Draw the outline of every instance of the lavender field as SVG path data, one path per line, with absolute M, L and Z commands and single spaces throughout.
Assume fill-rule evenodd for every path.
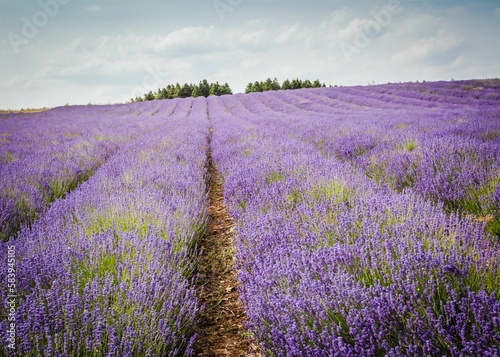
M 240 293 L 246 312 L 246 334 L 265 356 L 500 356 L 500 80 L 479 80 L 330 88 L 319 88 L 141 102 L 126 105 L 62 107 L 35 114 L 0 115 L 0 195 L 1 287 L 0 334 L 3 356 L 191 356 L 199 332 L 199 318 L 204 307 L 195 294 L 200 241 L 208 224 L 208 164 L 214 164 L 223 183 L 225 202 L 236 222 L 236 266 Z

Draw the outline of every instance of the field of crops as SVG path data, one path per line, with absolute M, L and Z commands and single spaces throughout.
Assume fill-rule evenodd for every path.
M 0 334 L 3 356 L 173 356 L 192 355 L 202 308 L 196 294 L 198 244 L 208 223 L 208 160 L 212 160 L 223 182 L 225 202 L 237 223 L 236 260 L 241 298 L 246 309 L 248 334 L 265 356 L 500 356 L 500 81 L 487 80 L 377 85 L 362 87 L 324 88 L 178 99 L 109 106 L 72 106 L 31 114 L 0 115 L 0 282 Z

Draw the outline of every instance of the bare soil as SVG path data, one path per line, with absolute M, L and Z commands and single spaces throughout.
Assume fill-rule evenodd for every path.
M 245 314 L 244 307 L 239 298 L 237 274 L 234 268 L 234 260 L 235 248 L 233 239 L 235 235 L 236 225 L 234 220 L 229 213 L 223 199 L 223 186 L 209 154 L 209 221 L 206 233 L 201 242 L 201 251 L 199 263 L 198 296 L 205 308 L 199 327 L 199 336 L 194 347 L 195 356 L 203 356 L 207 357 L 224 356 L 238 357 L 243 356 L 254 356 L 249 350 L 249 342 L 245 335 Z
M 8 110 L 0 109 L 0 114 L 8 114 L 27 113 L 36 113 L 46 111 L 51 109 L 49 108 L 39 108 L 33 109 L 29 108 L 31 109 L 10 110 Z

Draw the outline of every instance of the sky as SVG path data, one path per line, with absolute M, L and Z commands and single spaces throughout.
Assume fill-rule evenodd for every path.
M 500 78 L 500 1 L 404 0 L 186 0 L 180 1 L 158 0 L 133 1 L 125 0 L 0 0 L 0 109 L 53 107 L 69 104 L 98 104 L 123 103 L 131 98 L 173 83 L 197 83 L 204 78 L 210 82 L 229 83 L 234 93 L 243 92 L 248 82 L 276 78 L 281 82 L 287 78 L 316 79 L 331 85 L 363 85 L 395 82 Z

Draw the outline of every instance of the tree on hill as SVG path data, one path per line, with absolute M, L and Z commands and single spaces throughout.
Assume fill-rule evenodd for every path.
M 253 92 L 262 92 L 263 90 L 261 82 L 256 81 L 253 85 Z
M 272 80 L 269 78 L 268 78 L 263 82 L 262 83 L 261 88 L 262 86 L 262 91 L 268 91 L 272 90 Z
M 156 99 L 155 98 L 155 96 L 152 91 L 149 91 L 144 97 L 144 101 L 148 101 Z
M 283 90 L 288 90 L 292 89 L 290 81 L 287 79 L 282 83 L 281 88 Z
M 191 97 L 193 89 L 192 86 L 186 83 L 180 89 L 178 97 L 183 98 Z
M 248 83 L 245 89 L 245 93 L 250 93 L 254 91 L 253 88 L 253 83 Z
M 199 85 L 200 91 L 200 95 L 206 97 L 208 97 L 210 94 L 210 85 L 206 79 L 201 80 Z
M 165 88 L 161 89 L 157 89 L 159 90 L 155 93 L 155 99 L 158 100 L 167 99 L 168 96 L 167 89 Z
M 226 81 L 220 88 L 220 95 L 232 95 L 233 93 L 228 83 Z
M 167 90 L 167 99 L 171 99 L 175 98 L 175 86 L 170 84 L 166 86 Z
M 303 83 L 300 79 L 296 78 L 298 79 L 293 79 L 291 82 L 291 89 L 295 90 L 296 89 L 300 89 L 304 87 L 302 87 Z
M 210 86 L 209 92 L 209 96 L 216 95 L 214 96 L 219 96 L 220 94 L 220 87 L 218 82 L 214 83 L 213 82 Z
M 198 85 L 194 85 L 191 96 L 197 98 L 195 97 L 199 97 L 201 93 L 200 88 Z
M 281 88 L 281 87 L 277 79 L 278 78 L 274 78 L 272 81 L 271 86 L 271 90 L 280 90 Z
M 312 88 L 312 82 L 309 80 L 304 80 L 302 83 L 302 88 Z
M 180 84 L 178 83 L 176 83 L 174 89 L 174 98 L 178 98 L 180 94 L 181 90 Z

